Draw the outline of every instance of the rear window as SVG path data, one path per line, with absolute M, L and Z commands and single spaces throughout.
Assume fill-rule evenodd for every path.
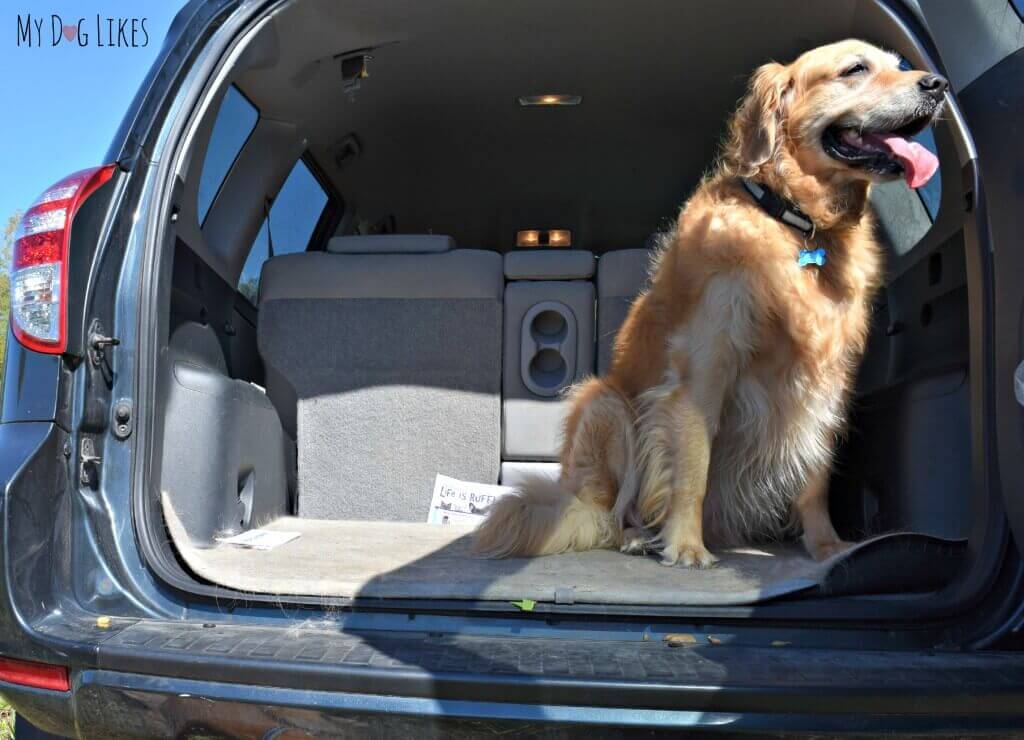
M 305 251 L 308 247 L 329 200 L 328 195 L 304 161 L 300 159 L 296 163 L 269 210 L 269 221 L 265 219 L 254 241 L 240 277 L 238 291 L 255 305 L 257 301 L 259 276 L 263 264 L 270 256 L 272 244 L 274 255 Z
M 212 204 L 237 156 L 255 127 L 259 117 L 259 110 L 232 85 L 223 98 L 214 125 L 201 173 L 198 191 L 197 208 L 200 225 L 204 222 Z

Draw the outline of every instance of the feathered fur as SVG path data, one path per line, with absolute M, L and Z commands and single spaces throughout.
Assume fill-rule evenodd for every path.
M 624 514 L 636 496 L 638 481 L 632 411 L 623 397 L 599 379 L 592 379 L 573 389 L 573 408 L 565 427 L 561 478 L 557 481 L 541 476 L 530 477 L 514 494 L 495 501 L 487 519 L 476 532 L 475 550 L 492 557 L 550 554 L 611 547 L 619 544 Z

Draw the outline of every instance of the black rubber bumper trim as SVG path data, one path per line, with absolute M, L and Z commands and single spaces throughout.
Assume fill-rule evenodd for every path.
M 136 735 L 142 727 L 152 736 L 178 736 L 186 732 L 220 736 L 225 723 L 236 730 L 242 718 L 250 736 L 274 737 L 286 729 L 299 730 L 304 736 L 385 737 L 444 737 L 459 740 L 486 736 L 571 738 L 674 737 L 690 730 L 719 731 L 734 737 L 737 732 L 786 733 L 787 737 L 841 733 L 846 737 L 911 736 L 918 739 L 924 734 L 958 738 L 966 733 L 1014 736 L 1021 726 L 1020 716 L 992 715 L 967 715 L 815 714 L 813 697 L 805 697 L 802 713 L 742 713 L 675 709 L 661 710 L 428 699 L 242 685 L 104 671 L 86 671 L 78 676 L 76 696 L 78 724 L 97 734 Z
M 812 697 L 814 714 L 975 715 L 1024 716 L 1024 653 L 933 653 L 715 646 L 671 647 L 661 642 L 447 636 L 418 633 L 344 633 L 336 630 L 304 629 L 144 621 L 129 627 L 98 646 L 98 669 L 226 683 L 429 699 L 600 707 L 770 713 L 806 713 Z

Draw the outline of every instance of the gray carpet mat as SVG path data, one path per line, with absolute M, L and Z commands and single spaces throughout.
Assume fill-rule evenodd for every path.
M 393 598 L 515 601 L 527 598 L 538 602 L 655 605 L 736 605 L 751 604 L 836 583 L 836 573 L 849 573 L 844 564 L 873 551 L 870 561 L 885 560 L 885 551 L 904 554 L 899 569 L 920 572 L 921 566 L 907 568 L 906 552 L 921 550 L 914 544 L 923 541 L 934 550 L 944 541 L 918 534 L 889 534 L 860 543 L 849 551 L 817 564 L 796 544 L 762 546 L 719 552 L 720 562 L 707 571 L 661 566 L 655 558 L 602 551 L 502 560 L 483 559 L 470 554 L 470 529 L 417 523 L 322 520 L 284 517 L 262 526 L 264 530 L 300 533 L 298 538 L 270 550 L 256 550 L 220 543 L 204 547 L 191 542 L 165 496 L 164 511 L 171 537 L 186 564 L 201 578 L 221 586 L 254 593 L 355 598 Z M 956 559 L 939 557 L 938 568 L 949 573 Z M 871 593 L 871 577 L 857 581 L 859 587 Z M 946 543 L 948 551 L 958 543 Z

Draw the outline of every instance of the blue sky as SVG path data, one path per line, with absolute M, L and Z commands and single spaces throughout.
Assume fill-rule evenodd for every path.
M 3 2 L 0 12 L 0 76 L 4 110 L 0 122 L 0 225 L 16 210 L 26 208 L 48 185 L 77 170 L 101 163 L 124 112 L 161 47 L 171 21 L 186 0 L 24 0 L 20 2 Z M 24 22 L 28 15 L 41 22 L 41 47 L 34 22 L 31 29 L 32 46 L 18 45 L 18 13 Z M 76 26 L 71 42 L 62 36 L 57 46 L 52 46 L 54 15 L 60 16 L 59 26 Z M 131 42 L 131 18 L 136 19 L 136 47 L 122 45 Z M 119 19 L 126 19 L 123 38 L 118 38 Z M 84 45 L 80 46 L 77 32 L 80 18 Z M 97 35 L 97 15 L 102 29 Z M 108 19 L 114 18 L 112 35 Z

